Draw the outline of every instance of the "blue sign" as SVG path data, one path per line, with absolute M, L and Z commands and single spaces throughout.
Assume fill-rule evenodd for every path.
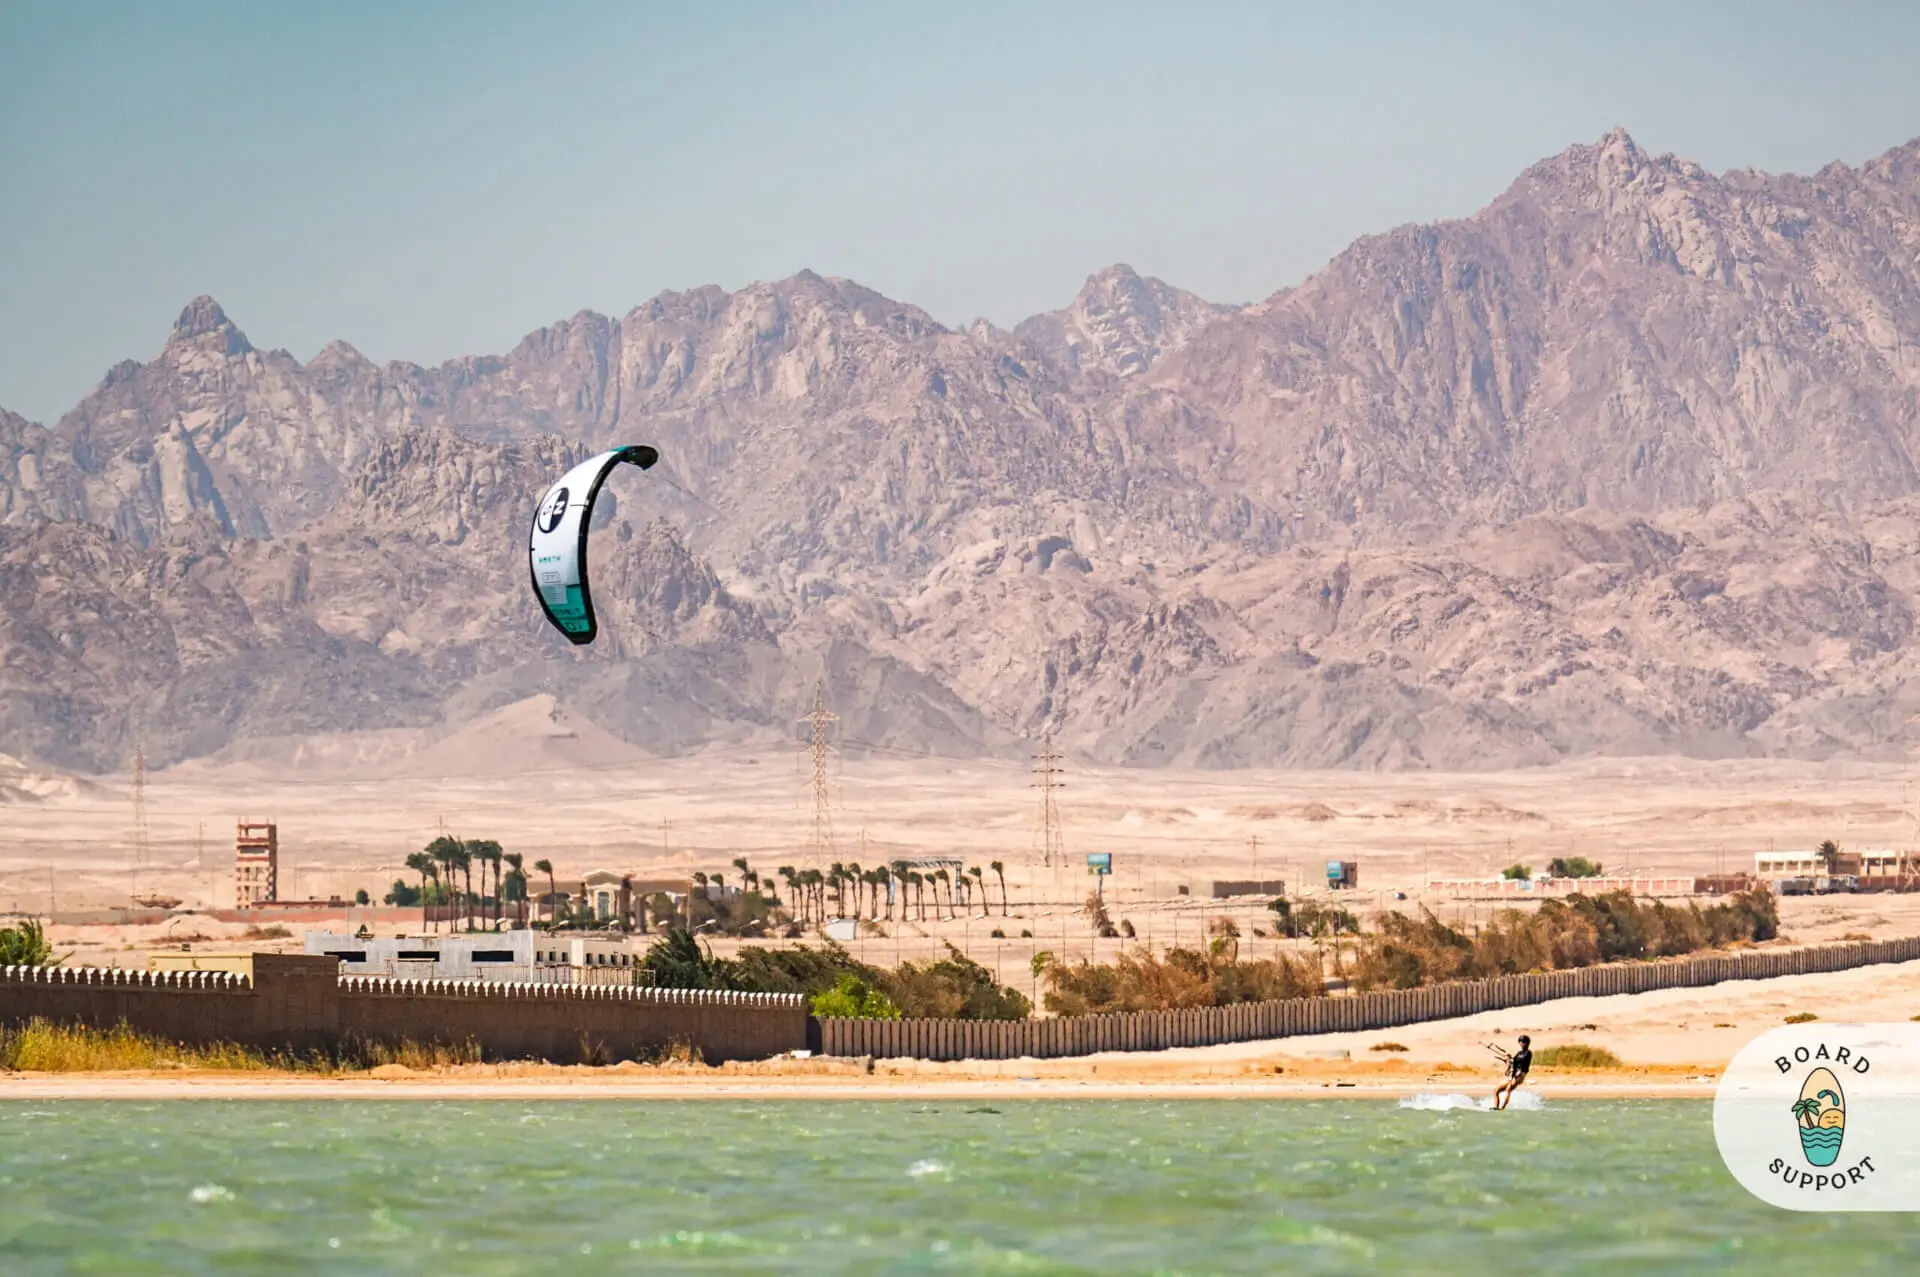
M 1090 872 L 1103 875 L 1111 873 L 1111 853 L 1089 853 L 1086 857 Z

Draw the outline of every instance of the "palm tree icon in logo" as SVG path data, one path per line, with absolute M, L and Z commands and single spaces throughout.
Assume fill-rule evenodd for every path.
M 1845 1120 L 1845 1103 L 1837 1077 L 1829 1069 L 1819 1068 L 1810 1072 L 1802 1087 L 1800 1097 L 1792 1106 L 1791 1111 L 1798 1127 L 1804 1155 L 1810 1164 L 1817 1167 L 1831 1166 L 1837 1159 L 1844 1136 Z

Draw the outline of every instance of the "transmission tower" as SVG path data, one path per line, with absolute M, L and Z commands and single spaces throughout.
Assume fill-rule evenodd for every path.
M 1053 749 L 1050 731 L 1043 735 L 1043 750 L 1035 759 L 1034 774 L 1039 778 L 1033 785 L 1041 791 L 1043 852 L 1043 864 L 1048 867 L 1065 864 L 1064 838 L 1055 793 L 1064 786 L 1057 778 L 1064 770 L 1059 766 L 1064 757 Z
M 146 770 L 143 740 L 137 738 L 133 761 L 132 787 L 133 827 L 132 869 L 130 894 L 137 895 L 137 876 L 139 869 L 147 863 L 149 858 L 149 842 L 146 797 Z
M 828 740 L 828 729 L 839 717 L 826 709 L 823 680 L 817 680 L 813 709 L 799 721 L 810 725 L 809 753 L 812 770 L 813 820 L 806 854 L 817 863 L 828 863 L 832 858 L 833 842 L 829 798 L 829 760 L 834 751 Z

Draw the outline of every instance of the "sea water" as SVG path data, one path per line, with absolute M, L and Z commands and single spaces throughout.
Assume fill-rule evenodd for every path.
M 209 1102 L 0 1102 L 0 1273 L 191 1273 L 872 1272 L 1096 1273 L 1323 1272 L 1860 1273 L 1920 1271 L 1920 1233 L 1907 1216 L 1813 1216 L 1776 1211 L 1743 1192 L 1717 1160 L 1709 1105 L 1695 1101 L 1551 1101 L 1491 1114 L 1470 1097 L 1414 1101 L 773 1101 Z

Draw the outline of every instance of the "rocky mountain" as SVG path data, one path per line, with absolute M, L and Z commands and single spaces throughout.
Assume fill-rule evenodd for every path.
M 1067 308 L 1015 326 L 954 329 L 856 284 L 809 274 L 741 289 L 666 293 L 616 319 L 582 311 L 497 356 L 378 366 L 339 342 L 307 361 L 257 349 L 210 298 L 190 303 L 154 360 L 122 364 L 51 429 L 0 413 L 0 752 L 83 769 L 114 767 L 138 732 L 162 761 L 290 734 L 467 723 L 538 695 L 650 751 L 791 730 L 817 678 L 829 682 L 849 741 L 898 750 L 992 751 L 1046 728 L 1088 756 L 1139 763 L 1485 767 L 1605 752 L 1884 754 L 1909 748 L 1905 703 L 1915 588 L 1906 522 L 1920 493 L 1920 143 L 1805 178 L 1709 173 L 1615 134 L 1536 165 L 1479 215 L 1362 239 L 1314 278 L 1252 306 L 1217 306 L 1119 265 L 1094 275 Z M 526 591 L 524 520 L 544 483 L 590 449 L 653 442 L 665 461 L 610 485 L 591 550 L 604 638 L 583 652 L 544 629 Z

